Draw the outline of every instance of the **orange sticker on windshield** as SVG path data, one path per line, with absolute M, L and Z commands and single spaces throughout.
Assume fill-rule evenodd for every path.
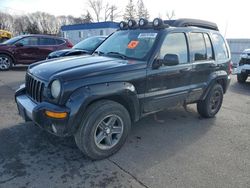
M 136 48 L 139 43 L 139 41 L 137 41 L 133 40 L 132 42 L 131 40 L 127 47 L 130 49 L 132 49 Z

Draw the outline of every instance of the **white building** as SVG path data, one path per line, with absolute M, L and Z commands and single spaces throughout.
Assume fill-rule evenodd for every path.
M 107 36 L 115 31 L 119 28 L 119 24 L 115 22 L 109 22 L 111 21 L 107 22 L 89 23 L 82 24 L 68 25 L 66 25 L 61 27 L 61 32 L 63 37 L 68 39 L 74 44 L 75 44 L 82 40 L 91 36 L 98 36 L 102 35 Z

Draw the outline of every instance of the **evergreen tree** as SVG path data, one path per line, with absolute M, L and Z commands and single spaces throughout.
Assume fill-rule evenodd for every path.
M 125 9 L 125 14 L 124 12 L 123 19 L 126 20 L 135 19 L 136 17 L 136 10 L 134 5 L 133 0 L 129 0 L 129 1 Z

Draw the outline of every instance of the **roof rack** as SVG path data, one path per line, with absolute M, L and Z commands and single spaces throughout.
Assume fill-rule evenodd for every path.
M 164 23 L 170 25 L 168 26 L 179 27 L 186 27 L 191 26 L 198 27 L 202 28 L 215 30 L 217 31 L 219 30 L 217 24 L 212 22 L 196 19 L 191 19 L 183 18 L 185 19 L 169 20 L 165 20 Z

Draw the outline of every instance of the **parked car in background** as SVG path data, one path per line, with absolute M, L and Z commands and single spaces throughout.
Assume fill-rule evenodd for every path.
M 92 54 L 97 47 L 106 39 L 106 36 L 93 36 L 95 37 L 90 37 L 85 39 L 78 43 L 70 49 L 67 49 L 55 51 L 51 53 L 48 55 L 48 59 L 56 58 L 61 57 L 68 56 L 79 55 L 88 54 Z
M 245 49 L 241 55 L 241 58 L 238 64 L 237 65 L 236 71 L 237 75 L 237 79 L 239 83 L 244 83 L 247 79 L 250 74 L 250 49 Z
M 1 43 L 11 38 L 12 37 L 12 33 L 8 31 L 4 30 L 0 30 L 0 43 Z
M 6 70 L 10 69 L 13 65 L 20 64 L 29 64 L 46 59 L 49 53 L 53 51 L 62 49 L 71 48 L 73 47 L 72 43 L 70 42 L 66 39 L 54 36 L 44 35 L 22 35 L 10 39 L 0 44 L 0 70 Z

